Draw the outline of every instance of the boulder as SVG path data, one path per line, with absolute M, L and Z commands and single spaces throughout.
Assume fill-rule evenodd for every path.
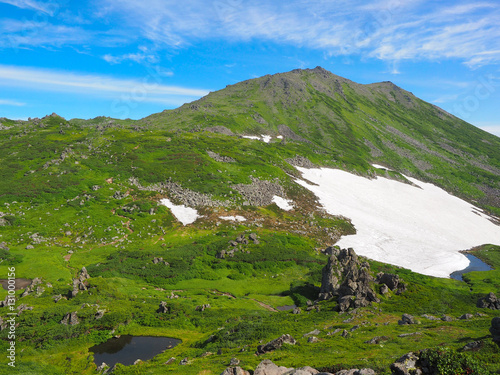
M 377 297 L 371 286 L 374 280 L 369 271 L 369 266 L 367 262 L 361 263 L 353 249 L 341 249 L 337 255 L 331 255 L 322 271 L 322 282 L 319 296 L 319 300 L 326 300 L 334 297 L 338 297 L 338 310 L 342 312 L 346 311 L 350 308 L 364 307 L 369 305 L 372 302 L 379 302 Z M 332 249 L 332 254 L 336 254 Z
M 486 308 L 496 310 L 500 310 L 500 301 L 493 292 L 490 292 L 487 297 L 481 298 L 479 299 L 477 303 L 477 307 L 482 308 Z
M 284 374 L 294 370 L 293 368 L 287 368 L 282 366 L 278 366 L 274 364 L 271 360 L 264 360 L 258 365 L 254 372 L 254 375 L 284 375 Z
M 77 312 L 72 312 L 67 314 L 66 314 L 60 323 L 66 325 L 78 325 L 79 323 L 78 317 L 77 316 Z
M 473 315 L 468 313 L 466 313 L 459 317 L 459 319 L 464 320 L 468 320 L 473 318 Z
M 390 368 L 393 375 L 413 375 L 422 374 L 421 370 L 417 369 L 416 365 L 419 359 L 414 353 L 411 352 L 404 355 L 395 362 L 396 363 L 391 364 Z
M 492 336 L 492 340 L 498 344 L 499 346 L 500 344 L 500 317 L 494 317 L 491 322 L 491 326 L 489 329 L 490 332 Z
M 383 284 L 387 285 L 388 288 L 393 291 L 397 289 L 399 284 L 399 275 L 393 274 L 383 273 L 379 273 L 377 276 L 377 281 L 379 284 Z
M 401 325 L 414 324 L 418 324 L 418 323 L 414 317 L 412 315 L 408 314 L 403 314 L 402 317 L 402 319 L 398 321 L 398 324 Z
M 280 337 L 271 341 L 264 345 L 259 345 L 257 348 L 257 354 L 263 354 L 267 352 L 270 352 L 281 348 L 283 344 L 287 344 L 294 345 L 296 344 L 296 340 L 290 335 L 289 334 L 285 334 Z
M 247 371 L 238 366 L 234 367 L 229 367 L 224 370 L 221 374 L 222 375 L 249 375 L 251 374 Z
M 160 304 L 158 310 L 157 308 L 157 313 L 170 313 L 170 308 L 171 307 L 167 306 L 167 302 L 162 301 Z

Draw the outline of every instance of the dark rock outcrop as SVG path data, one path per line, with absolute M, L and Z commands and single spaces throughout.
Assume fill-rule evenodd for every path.
M 499 346 L 500 344 L 500 317 L 494 317 L 491 322 L 491 326 L 489 329 L 490 332 L 492 336 L 492 340 L 498 344 Z
M 365 262 L 361 263 L 353 249 L 343 249 L 338 252 L 338 256 L 334 253 L 330 257 L 327 264 L 323 269 L 322 274 L 322 282 L 319 296 L 319 300 L 326 300 L 337 296 L 339 304 L 338 308 L 341 312 L 346 311 L 350 308 L 354 308 L 367 306 L 372 302 L 378 302 L 379 300 L 376 295 L 371 286 L 374 280 L 369 271 L 369 264 Z
M 271 341 L 264 345 L 259 345 L 257 348 L 257 353 L 260 354 L 264 354 L 264 353 L 273 351 L 281 348 L 283 344 L 287 344 L 294 345 L 296 344 L 296 340 L 290 335 L 289 334 L 285 334 L 280 337 Z
M 477 303 L 477 307 L 482 308 L 486 308 L 496 310 L 500 310 L 500 301 L 493 292 L 490 292 L 487 297 L 481 298 L 479 299 Z

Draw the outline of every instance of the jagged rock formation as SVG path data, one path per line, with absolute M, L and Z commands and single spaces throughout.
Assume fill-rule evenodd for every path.
M 493 292 L 490 292 L 487 297 L 481 298 L 479 299 L 477 303 L 477 307 L 482 308 L 486 308 L 496 310 L 500 310 L 500 301 Z
M 264 345 L 259 345 L 257 348 L 257 354 L 263 354 L 267 352 L 270 352 L 281 348 L 283 344 L 287 344 L 294 345 L 296 344 L 296 340 L 290 335 L 289 334 L 285 334 L 280 337 L 271 341 Z
M 372 302 L 378 302 L 379 300 L 370 285 L 375 281 L 369 272 L 370 265 L 367 262 L 361 263 L 353 249 L 332 249 L 333 252 L 322 272 L 322 282 L 319 297 L 320 301 L 338 297 L 338 308 L 341 312 L 346 311 L 350 308 L 354 308 L 367 306 Z
M 78 277 L 73 279 L 73 288 L 71 292 L 70 291 L 70 296 L 71 298 L 75 297 L 78 293 L 80 291 L 86 291 L 87 289 L 86 280 L 90 278 L 90 276 L 87 271 L 85 267 L 82 267 Z

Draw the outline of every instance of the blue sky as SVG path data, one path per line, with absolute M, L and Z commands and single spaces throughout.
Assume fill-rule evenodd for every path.
M 500 7 L 499 1 L 343 0 L 272 0 L 186 0 L 181 2 L 166 0 L 100 0 L 78 1 L 0 0 L 0 117 L 17 118 L 40 117 L 55 112 L 67 118 L 90 118 L 101 115 L 120 118 L 141 118 L 155 112 L 173 108 L 233 83 L 267 74 L 319 66 L 359 83 L 389 81 L 481 128 L 500 135 Z

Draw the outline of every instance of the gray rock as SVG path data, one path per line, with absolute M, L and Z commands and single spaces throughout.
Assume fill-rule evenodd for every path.
M 303 335 L 302 337 L 306 337 L 316 335 L 318 335 L 322 332 L 318 329 L 316 329 L 312 331 Z
M 383 295 L 387 294 L 389 292 L 389 288 L 386 284 L 382 284 L 380 288 L 380 293 Z
M 275 365 L 271 360 L 264 360 L 258 365 L 254 372 L 254 375 L 283 375 L 288 372 L 293 370 L 293 368 L 288 368 L 280 366 Z
M 236 358 L 232 358 L 230 362 L 230 366 L 236 366 L 240 364 L 240 360 Z
M 183 359 L 182 359 L 179 364 L 182 365 L 186 365 L 190 362 L 189 361 L 187 357 Z
M 395 362 L 396 363 L 391 364 L 390 368 L 393 375 L 413 375 L 422 374 L 422 372 L 416 368 L 417 361 L 420 359 L 413 353 L 411 352 L 404 355 Z
M 295 307 L 292 311 L 293 314 L 300 314 L 302 311 L 300 307 Z
M 66 325 L 78 325 L 79 323 L 78 317 L 77 316 L 77 312 L 72 312 L 67 314 L 66 314 L 60 323 Z
M 464 320 L 468 320 L 473 318 L 473 315 L 468 313 L 466 313 L 459 317 L 459 319 Z
M 283 344 L 295 345 L 296 341 L 292 336 L 288 334 L 285 334 L 280 337 L 271 341 L 264 345 L 259 345 L 257 348 L 257 353 L 260 354 L 264 354 L 264 353 L 273 351 L 281 348 Z
M 477 303 L 477 307 L 482 308 L 486 308 L 496 310 L 500 310 L 500 301 L 493 292 L 490 292 L 487 297 L 481 298 L 479 299 Z
M 402 319 L 398 321 L 399 326 L 400 325 L 415 324 L 419 323 L 416 320 L 412 315 L 408 314 L 403 314 L 402 317 Z
M 9 251 L 9 247 L 8 247 L 6 242 L 1 242 L 0 245 L 0 249 L 3 250 Z
M 335 255 L 330 256 L 326 265 L 322 271 L 322 282 L 319 296 L 319 300 L 325 300 L 338 296 L 338 310 L 342 312 L 346 311 L 350 308 L 364 307 L 369 305 L 372 302 L 380 302 L 371 286 L 373 279 L 369 272 L 369 265 L 364 262 L 362 265 L 353 249 L 342 249 Z
M 167 302 L 163 301 L 160 304 L 158 310 L 157 308 L 157 313 L 170 313 L 170 308 L 167 304 Z
M 247 371 L 238 366 L 234 367 L 229 367 L 224 370 L 221 374 L 222 375 L 249 375 L 251 374 Z
M 388 288 L 393 291 L 397 289 L 399 284 L 399 275 L 394 274 L 382 273 L 377 275 L 377 279 L 376 280 L 379 284 L 383 284 L 387 285 Z
M 441 320 L 446 322 L 450 322 L 453 321 L 453 318 L 449 316 L 443 315 L 445 316 L 441 317 Z
M 480 341 L 474 341 L 465 345 L 462 349 L 462 351 L 474 351 L 479 350 L 482 346 L 482 342 Z
M 307 342 L 310 343 L 315 343 L 319 341 L 319 340 L 316 336 L 313 336 L 309 337 Z

